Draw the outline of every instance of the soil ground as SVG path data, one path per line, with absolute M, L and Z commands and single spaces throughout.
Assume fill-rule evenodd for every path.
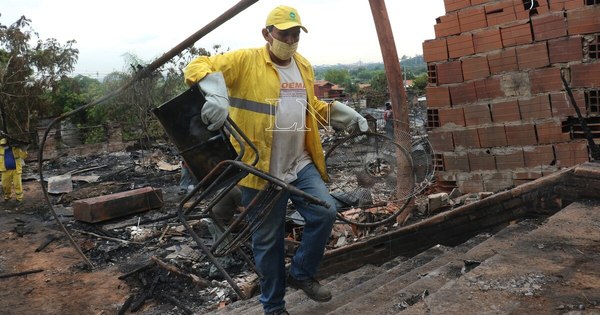
M 14 200 L 0 204 L 0 275 L 37 270 L 43 271 L 26 275 L 0 279 L 0 314 L 115 314 L 129 295 L 130 289 L 126 283 L 117 279 L 121 273 L 113 266 L 91 272 L 84 270 L 81 258 L 69 243 L 66 237 L 55 222 L 46 220 L 47 212 L 46 202 L 38 181 L 25 181 L 24 186 L 25 199 L 20 205 Z M 58 237 L 41 251 L 36 252 L 37 248 L 51 236 Z
M 35 163 L 28 163 L 29 168 L 23 182 L 25 198 L 23 202 L 0 202 L 0 287 L 0 314 L 136 314 L 153 315 L 194 313 L 200 314 L 226 300 L 236 300 L 237 296 L 219 274 L 211 274 L 211 264 L 203 257 L 186 256 L 169 259 L 165 258 L 176 249 L 195 247 L 183 233 L 181 224 L 172 216 L 183 195 L 178 194 L 179 170 L 161 170 L 139 166 L 147 160 L 137 160 L 136 152 L 129 154 L 117 154 L 81 157 L 64 157 L 58 161 L 46 163 L 44 178 L 66 173 L 75 168 L 85 169 L 96 164 L 113 165 L 98 172 L 104 179 L 92 183 L 73 182 L 73 192 L 48 195 L 54 210 L 88 260 L 94 265 L 93 269 L 71 244 L 52 214 L 36 175 Z M 164 207 L 96 224 L 81 222 L 73 219 L 72 201 L 148 186 L 162 190 Z M 245 265 L 233 262 L 226 270 L 231 273 L 244 276 Z M 133 241 L 133 231 L 135 225 L 149 233 L 146 239 Z M 205 226 L 199 225 L 194 229 L 202 239 L 211 240 Z M 123 225 L 123 228 L 106 228 L 110 224 Z M 146 219 L 157 223 L 145 224 Z M 172 166 L 177 160 L 167 162 Z M 48 245 L 38 251 L 42 244 Z M 171 155 L 160 155 L 162 159 Z M 164 264 L 160 265 L 153 257 Z

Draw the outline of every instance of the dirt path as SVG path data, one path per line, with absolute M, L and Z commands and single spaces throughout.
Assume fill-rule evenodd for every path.
M 38 181 L 24 181 L 25 199 L 19 206 L 15 201 L 0 203 L 0 275 L 41 269 L 44 271 L 26 275 L 0 279 L 0 314 L 116 314 L 129 294 L 129 287 L 122 281 L 118 280 L 119 273 L 114 266 L 102 270 L 86 271 L 80 257 L 70 245 L 63 232 L 59 229 L 55 221 L 48 216 L 48 210 Z M 58 237 L 41 251 L 36 252 L 37 248 L 46 241 L 49 236 Z

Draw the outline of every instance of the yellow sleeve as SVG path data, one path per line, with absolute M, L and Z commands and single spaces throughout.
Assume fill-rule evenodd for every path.
M 228 86 L 229 86 L 238 78 L 240 71 L 249 66 L 247 60 L 252 51 L 248 49 L 242 49 L 234 51 L 207 57 L 209 56 L 201 56 L 196 58 L 185 67 L 184 72 L 185 83 L 189 86 L 194 85 L 207 75 L 213 72 L 222 72 Z
M 317 120 L 319 124 L 319 126 L 324 126 L 329 125 L 329 121 L 330 105 L 328 103 L 318 99 L 316 96 L 314 96 L 312 104 L 317 114 Z
M 28 152 L 24 150 L 19 149 L 19 150 L 21 153 L 21 159 L 25 160 L 28 156 Z
M 184 72 L 185 83 L 189 86 L 191 86 L 198 82 L 208 74 L 214 71 L 211 64 L 209 57 L 205 56 L 201 56 L 196 58 L 185 67 Z

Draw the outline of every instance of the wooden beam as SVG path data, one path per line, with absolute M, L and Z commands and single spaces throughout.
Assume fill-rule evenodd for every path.
M 402 129 L 396 129 L 409 132 L 408 115 L 408 107 L 407 96 L 403 81 L 403 77 L 392 31 L 384 0 L 369 0 L 382 53 L 388 85 L 392 107 L 394 115 L 394 119 L 402 123 L 401 126 L 394 126 Z

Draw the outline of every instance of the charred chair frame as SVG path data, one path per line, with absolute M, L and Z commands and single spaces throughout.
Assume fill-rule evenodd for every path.
M 221 160 L 206 174 L 202 177 L 192 173 L 199 181 L 195 186 L 180 202 L 177 208 L 177 217 L 199 248 L 215 266 L 241 299 L 246 299 L 252 297 L 243 292 L 216 258 L 237 252 L 261 278 L 262 276 L 251 259 L 241 248 L 262 223 L 277 201 L 283 194 L 287 192 L 301 196 L 308 202 L 329 207 L 329 204 L 285 182 L 262 171 L 255 167 L 259 159 L 258 149 L 234 122 L 228 117 L 226 122 L 220 131 L 222 136 L 227 135 L 239 144 L 239 150 L 234 158 Z M 254 175 L 268 182 L 251 201 L 247 208 L 237 215 L 232 223 L 228 225 L 223 223 L 214 216 L 212 208 L 247 175 Z M 211 218 L 215 226 L 223 232 L 216 240 L 211 247 L 205 245 L 187 220 L 195 209 L 199 211 L 193 218 Z M 170 130 L 166 132 L 175 143 L 180 155 L 186 160 L 186 156 L 190 157 L 191 150 L 197 149 L 201 144 L 196 144 L 189 148 L 185 148 L 174 138 L 184 136 Z M 185 93 L 191 93 L 199 99 L 194 99 L 195 111 L 199 110 L 204 103 L 203 96 L 195 85 Z M 164 113 L 160 113 L 161 106 L 152 110 L 166 129 L 173 127 Z M 242 158 L 246 152 L 248 146 L 254 154 L 254 160 L 249 164 L 242 162 Z M 201 202 L 212 197 L 205 208 L 199 207 Z M 197 197 L 188 208 L 184 207 L 193 197 Z M 194 123 L 206 128 L 206 124 L 196 121 Z M 229 139 L 224 140 L 230 145 Z M 172 100 L 162 105 L 169 104 Z

